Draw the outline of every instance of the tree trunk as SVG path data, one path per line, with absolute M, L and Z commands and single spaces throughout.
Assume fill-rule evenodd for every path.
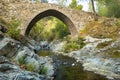
M 95 1 L 91 0 L 93 12 L 94 14 L 94 20 L 97 21 L 98 20 L 97 15 L 95 9 L 94 2 Z

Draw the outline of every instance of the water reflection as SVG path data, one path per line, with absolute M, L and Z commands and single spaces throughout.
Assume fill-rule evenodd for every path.
M 103 76 L 96 74 L 92 72 L 86 71 L 84 71 L 82 66 L 81 63 L 75 61 L 75 59 L 65 56 L 61 55 L 56 55 L 51 53 L 47 51 L 43 51 L 39 52 L 39 55 L 42 56 L 48 56 L 52 57 L 57 68 L 57 71 L 55 80 L 109 80 Z

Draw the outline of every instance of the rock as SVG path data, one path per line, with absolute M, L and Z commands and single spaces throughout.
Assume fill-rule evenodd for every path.
M 13 66 L 8 65 L 13 63 L 10 63 L 10 61 L 4 57 L 2 55 L 0 58 L 0 71 L 3 72 L 13 69 Z
M 29 56 L 31 57 L 34 56 L 35 52 L 34 54 L 34 51 L 30 50 L 28 47 L 24 47 L 20 49 L 19 49 L 15 58 L 16 61 L 20 60 L 18 59 L 24 56 L 26 57 Z
M 30 43 L 27 43 L 29 48 L 30 48 L 36 51 L 40 50 L 41 48 L 39 44 L 39 43 L 32 39 L 28 39 L 28 42 Z
M 17 74 L 14 78 L 14 80 L 41 80 L 38 75 L 36 76 L 35 74 L 28 72 L 24 72 Z
M 44 66 L 47 70 L 46 71 L 46 75 L 49 76 L 53 76 L 54 74 L 54 68 L 50 63 L 46 63 Z
M 112 63 L 114 62 L 112 60 L 109 60 L 105 61 L 104 61 L 100 58 L 89 58 L 91 59 L 87 59 L 87 62 L 85 59 L 85 62 L 83 64 L 84 69 L 90 71 L 94 71 L 96 73 L 107 76 L 107 78 L 111 78 L 112 79 L 116 78 L 120 78 L 120 75 L 119 75 L 114 72 L 115 70 L 113 70 L 113 68 L 115 69 L 115 67 L 113 67 L 113 66 L 114 63 Z M 117 67 L 119 67 L 118 65 Z M 116 69 L 118 70 L 118 68 Z M 112 62 L 109 62 L 111 61 Z M 117 72 L 118 72 L 119 71 L 117 71 Z
M 116 62 L 113 66 L 113 69 L 112 69 L 116 74 L 120 74 L 120 62 Z
M 10 61 L 3 56 L 0 56 L 0 64 L 5 63 L 9 63 Z
M 50 46 L 50 50 L 52 50 L 54 52 L 61 52 L 62 50 L 62 49 L 66 43 L 66 41 L 62 42 L 58 41 L 55 41 L 51 43 Z
M 51 47 L 49 47 L 49 43 L 46 41 L 41 41 L 40 43 L 41 49 L 43 49 L 47 50 Z
M 4 63 L 0 64 L 0 80 L 51 80 L 51 78 L 46 78 L 45 76 L 37 74 L 37 73 L 30 72 L 25 70 L 20 69 L 19 66 L 16 65 L 11 63 L 12 62 L 7 63 L 9 62 L 6 63 L 6 61 L 9 61 L 8 59 L 2 56 L 0 56 L 0 59 L 5 61 Z
M 48 76 L 52 76 L 54 74 L 54 70 L 53 61 L 50 57 L 40 57 L 36 54 L 35 54 L 33 50 L 32 50 L 27 47 L 23 47 L 23 48 L 19 50 L 17 55 L 16 55 L 15 59 L 19 64 L 19 59 L 22 57 L 24 57 L 25 64 L 27 65 L 32 64 L 33 67 L 34 65 L 34 72 L 40 73 L 39 72 L 45 67 L 47 67 L 47 70 L 46 75 Z
M 9 80 L 9 78 L 4 74 L 0 73 L 0 80 Z
M 14 69 L 11 67 L 13 66 L 11 66 L 8 64 L 1 64 L 0 67 L 0 71 L 3 72 L 10 70 Z
M 78 57 L 80 56 L 80 51 L 73 51 L 69 53 L 70 58 L 71 57 L 75 57 L 73 58 Z
M 88 37 L 87 35 L 85 43 L 86 42 L 87 44 L 81 49 L 77 51 L 73 51 L 68 54 L 68 56 L 75 58 L 78 62 L 79 60 L 83 65 L 84 69 L 90 71 L 94 71 L 96 73 L 107 76 L 109 78 L 116 79 L 116 78 L 120 79 L 120 58 L 116 59 L 107 57 L 103 57 L 106 55 L 102 54 L 104 55 L 98 55 L 100 54 L 104 53 L 102 52 L 106 53 L 110 51 L 110 49 L 114 49 L 113 48 L 119 51 L 120 47 L 120 39 L 118 39 L 107 46 L 103 48 L 97 48 L 97 45 L 101 43 L 108 42 L 106 41 L 110 41 L 113 39 L 107 39 L 109 38 L 103 39 L 101 39 L 93 38 L 89 36 Z
M 4 38 L 4 39 L 0 41 L 0 56 L 4 56 L 11 57 L 14 55 L 15 55 L 16 52 L 19 47 L 20 46 L 16 46 L 20 44 L 19 42 L 7 37 Z
M 37 51 L 41 49 L 41 47 L 37 45 L 34 45 L 34 50 L 38 50 Z

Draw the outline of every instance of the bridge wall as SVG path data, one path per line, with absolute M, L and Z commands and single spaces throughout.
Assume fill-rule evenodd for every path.
M 64 7 L 56 5 L 44 3 L 40 3 L 24 2 L 11 2 L 10 4 L 10 2 L 6 4 L 2 4 L 0 3 L 1 6 L 0 15 L 1 16 L 9 20 L 13 17 L 14 17 L 21 20 L 22 21 L 20 27 L 20 29 L 23 31 L 20 33 L 25 34 L 28 27 L 33 19 L 38 15 L 43 12 L 51 10 L 55 10 L 52 13 L 54 13 L 54 15 L 52 14 L 52 16 L 54 16 L 58 18 L 62 20 L 65 24 L 67 24 L 69 28 L 71 33 L 74 35 L 78 34 L 81 29 L 85 26 L 85 24 L 92 20 L 93 20 L 93 16 L 92 14 L 87 12 L 74 10 L 70 8 L 66 7 Z M 64 15 L 61 15 L 58 14 L 60 12 L 62 14 Z M 62 17 L 63 16 L 65 18 L 63 19 Z M 58 15 L 56 16 L 55 16 L 56 14 Z M 64 20 L 67 19 L 67 21 Z M 30 29 L 29 27 L 28 31 Z M 44 17 L 46 17 L 45 15 Z M 60 18 L 59 16 L 60 16 L 61 16 Z M 54 12 L 55 11 L 57 12 Z

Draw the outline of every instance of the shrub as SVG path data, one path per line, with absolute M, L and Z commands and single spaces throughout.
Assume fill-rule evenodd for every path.
M 25 56 L 22 56 L 18 58 L 19 65 L 20 64 L 25 64 Z
M 14 19 L 16 18 L 12 18 L 8 24 L 10 26 L 8 31 L 7 34 L 9 36 L 15 39 L 18 39 L 20 35 L 20 29 L 18 29 L 19 24 L 20 26 L 21 21 L 19 20 Z
M 36 71 L 36 66 L 32 63 L 28 63 L 27 65 L 26 63 L 26 68 L 28 71 L 32 71 L 32 72 Z
M 43 67 L 41 70 L 40 74 L 46 74 L 47 70 L 47 67 Z
M 56 28 L 52 29 L 52 31 L 55 35 L 57 40 L 58 39 L 62 39 L 70 33 L 68 27 L 61 21 L 57 19 L 55 19 L 56 22 L 55 27 Z
M 117 19 L 116 25 L 119 26 L 120 26 L 120 19 Z
M 63 52 L 68 52 L 80 49 L 86 44 L 83 42 L 83 38 L 79 37 L 78 38 L 77 40 L 68 40 L 67 44 L 63 47 Z

